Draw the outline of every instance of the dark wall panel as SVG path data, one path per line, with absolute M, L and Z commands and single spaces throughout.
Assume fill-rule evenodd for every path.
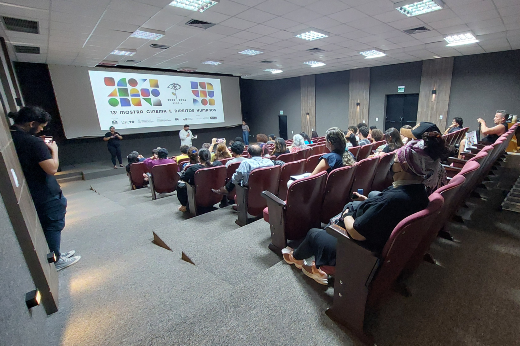
M 482 117 L 488 125 L 492 123 L 496 110 L 505 110 L 511 114 L 520 114 L 520 50 L 502 52 L 467 56 L 456 57 L 454 61 L 448 122 L 449 124 L 454 116 L 463 118 L 465 126 L 469 126 L 472 131 L 478 129 L 477 117 Z
M 349 83 L 350 74 L 349 71 L 341 71 L 339 72 L 320 74 L 316 75 L 316 124 L 318 135 L 323 136 L 328 128 L 335 126 L 339 127 L 344 130 L 348 127 Z
M 271 81 L 241 80 L 241 91 L 242 111 L 244 118 L 248 122 L 252 136 L 261 133 L 267 134 L 272 133 L 278 136 L 278 116 L 282 110 L 288 121 L 287 127 L 289 137 L 301 131 L 301 99 L 300 78 L 290 78 Z
M 398 94 L 398 86 L 405 86 L 405 94 L 419 93 L 422 73 L 422 62 L 414 62 L 408 63 L 375 67 L 371 67 L 370 78 L 370 95 L 369 118 L 369 126 L 373 125 L 380 129 L 384 129 L 385 105 L 386 94 Z

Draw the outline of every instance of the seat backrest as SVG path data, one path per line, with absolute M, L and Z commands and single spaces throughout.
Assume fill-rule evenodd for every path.
M 394 153 L 388 153 L 380 156 L 380 160 L 375 171 L 370 191 L 381 191 L 388 187 L 392 184 L 393 179 L 389 172 L 393 162 Z
M 170 163 L 166 164 L 156 165 L 152 167 L 151 172 L 152 177 L 153 181 L 153 185 L 155 192 L 159 193 L 163 193 L 172 192 L 176 190 L 177 183 L 179 178 L 177 163 Z
M 361 161 L 357 159 L 358 154 L 361 147 L 359 146 L 355 146 L 357 147 L 349 147 L 348 149 L 352 154 L 356 160 Z
M 262 215 L 263 210 L 267 205 L 266 201 L 261 194 L 264 191 L 268 191 L 274 194 L 277 194 L 280 172 L 280 166 L 276 165 L 274 166 L 254 169 L 250 174 L 248 182 L 248 207 L 247 211 L 250 215 L 257 216 Z
M 344 206 L 350 198 L 351 189 L 357 166 L 353 164 L 353 166 L 342 167 L 334 170 L 328 175 L 323 197 L 323 202 L 320 215 L 321 222 L 328 223 L 331 218 L 337 214 L 340 213 Z
M 280 199 L 285 200 L 287 193 L 287 183 L 292 175 L 298 175 L 304 173 L 306 160 L 302 159 L 297 161 L 290 162 L 283 165 L 280 170 L 280 175 L 278 189 L 278 193 L 277 195 Z
M 219 160 L 222 164 L 223 165 L 225 166 L 227 162 L 231 160 L 233 158 L 226 158 L 222 159 L 218 159 L 218 162 Z
M 372 144 L 368 144 L 361 146 L 357 155 L 357 160 L 360 161 L 366 158 L 371 154 Z
M 134 163 L 130 165 L 130 178 L 132 183 L 136 188 L 140 188 L 143 187 L 144 183 L 145 183 L 143 175 L 148 170 L 143 162 L 138 162 L 140 163 Z
M 218 189 L 223 186 L 225 183 L 227 171 L 225 166 L 213 167 L 200 169 L 195 172 L 194 180 L 196 189 L 195 194 L 195 200 L 198 207 L 210 207 L 221 201 L 222 196 L 211 191 L 211 189 Z
M 295 153 L 294 160 L 292 161 L 296 161 L 300 160 L 305 159 L 308 157 L 310 153 L 310 149 L 303 149 L 305 150 L 301 150 Z
M 178 168 L 179 173 L 182 169 L 184 163 L 189 163 L 190 159 L 188 158 L 182 158 L 184 159 L 181 159 L 177 162 Z
M 427 208 L 411 215 L 402 220 L 394 229 L 385 245 L 381 254 L 381 262 L 380 267 L 373 279 L 370 285 L 369 301 L 375 301 L 386 291 L 388 291 L 408 262 L 422 240 L 428 231 L 432 223 L 439 213 L 444 202 L 443 198 L 439 193 L 434 193 L 429 197 L 430 202 Z
M 320 154 L 321 149 L 321 145 L 316 144 L 315 146 L 314 144 L 314 146 L 310 148 L 310 152 L 308 157 L 309 157 Z
M 285 153 L 287 154 L 282 154 L 278 156 L 277 160 L 279 160 L 285 162 L 285 163 L 295 161 L 295 153 Z
M 318 164 L 319 162 L 319 158 L 323 155 L 321 154 L 316 154 L 318 155 L 313 155 L 308 157 L 306 160 L 305 168 L 305 172 L 312 173 L 312 172 Z
M 360 189 L 363 189 L 363 193 L 366 197 L 370 191 L 375 171 L 379 162 L 379 157 L 376 156 L 359 161 L 355 164 L 357 165 L 354 183 L 351 190 L 356 192 Z
M 303 237 L 310 228 L 320 227 L 320 219 L 319 215 L 316 211 L 322 209 L 323 194 L 328 174 L 324 171 L 316 175 L 295 181 L 290 187 L 287 193 L 284 230 L 286 239 L 299 239 Z
M 237 168 L 239 167 L 241 162 L 234 162 L 227 167 L 226 178 L 226 182 L 230 181 Z M 234 199 L 235 197 L 236 192 L 236 188 L 232 188 L 234 189 L 228 193 L 227 197 L 230 199 Z

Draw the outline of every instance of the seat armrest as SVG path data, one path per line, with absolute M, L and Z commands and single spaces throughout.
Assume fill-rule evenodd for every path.
M 262 193 L 262 197 L 266 199 L 269 205 L 269 201 L 271 201 L 277 204 L 278 206 L 285 207 L 286 204 L 287 203 L 272 193 L 268 191 L 263 191 Z
M 469 152 L 464 152 L 460 154 L 466 159 L 467 160 L 468 160 L 476 156 L 477 155 Z
M 448 160 L 449 163 L 455 163 L 464 165 L 467 161 L 468 160 L 465 160 L 453 157 L 449 157 Z

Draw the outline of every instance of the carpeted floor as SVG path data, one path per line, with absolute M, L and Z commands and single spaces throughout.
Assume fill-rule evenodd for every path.
M 74 249 L 83 257 L 77 264 L 59 273 L 60 286 L 59 311 L 47 318 L 48 345 L 359 345 L 357 341 L 324 314 L 332 302 L 333 288 L 319 285 L 285 263 L 267 248 L 269 241 L 269 226 L 262 219 L 240 228 L 234 222 L 236 215 L 228 206 L 191 219 L 176 210 L 179 205 L 175 194 L 151 201 L 149 189 L 130 191 L 125 175 L 65 183 L 62 189 L 69 202 L 66 227 L 62 237 L 62 251 Z M 470 198 L 460 214 L 467 219 L 464 223 L 449 223 L 449 229 L 459 242 L 437 240 L 432 247 L 432 252 L 441 265 L 423 264 L 408 284 L 413 294 L 408 298 L 395 294 L 377 311 L 371 311 L 366 328 L 373 334 L 378 345 L 520 345 L 520 214 L 498 210 L 504 194 L 520 174 L 520 156 L 509 156 L 507 161 L 486 184 L 488 189 L 479 189 L 482 199 Z M 156 232 L 173 251 L 166 250 L 152 243 L 152 232 Z M 183 251 L 196 265 L 180 260 Z

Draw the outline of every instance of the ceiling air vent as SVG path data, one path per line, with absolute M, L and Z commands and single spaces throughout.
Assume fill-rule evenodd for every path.
M 411 34 L 423 33 L 431 30 L 423 26 L 420 27 L 414 28 L 406 30 L 404 30 L 404 33 L 412 35 Z
M 211 23 L 199 20 L 192 19 L 185 23 L 185 24 L 189 26 L 194 27 L 200 28 L 205 30 L 215 25 L 214 23 Z
M 319 53 L 324 52 L 324 50 L 320 48 L 311 48 L 313 49 L 309 49 L 306 51 L 313 53 Z
M 36 34 L 39 34 L 39 26 L 37 21 L 28 20 L 10 17 L 2 16 L 2 20 L 5 26 L 6 30 L 20 32 Z
M 171 47 L 167 45 L 157 44 L 153 43 L 155 44 L 150 44 L 151 49 L 152 48 L 159 49 L 164 49 L 162 50 L 167 49 Z
M 15 45 L 13 46 L 14 48 L 16 53 L 29 54 L 40 54 L 40 47 L 30 46 Z
M 259 62 L 267 64 L 274 63 L 274 61 L 267 60 L 263 60 Z

